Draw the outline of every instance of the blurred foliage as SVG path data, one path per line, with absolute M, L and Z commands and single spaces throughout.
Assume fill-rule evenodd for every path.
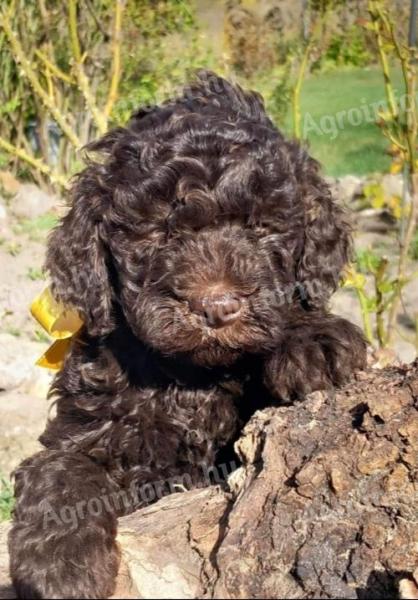
M 222 49 L 215 48 L 203 31 L 197 15 L 198 0 L 69 0 L 65 4 L 51 0 L 0 0 L 0 169 L 8 164 L 20 177 L 33 179 L 41 185 L 64 185 L 69 176 L 80 167 L 79 148 L 111 126 L 124 123 L 138 106 L 158 103 L 171 95 L 197 68 L 207 67 L 238 77 L 243 83 L 262 92 L 274 119 L 282 125 L 291 103 L 295 99 L 294 88 L 298 84 L 297 102 L 305 72 L 342 65 L 363 65 L 376 59 L 366 38 L 371 34 L 355 25 L 357 3 L 352 0 L 308 0 L 304 11 L 295 14 L 295 4 L 276 1 L 267 5 L 249 0 L 226 0 Z M 330 16 L 325 25 L 324 15 Z
M 371 63 L 374 58 L 373 54 L 368 46 L 368 43 L 363 31 L 357 25 L 353 25 L 344 32 L 335 33 L 329 40 L 328 46 L 323 54 L 313 66 L 313 70 L 331 66 L 339 67 L 344 66 L 363 67 Z
M 13 492 L 13 488 L 11 482 L 0 476 L 0 522 L 3 521 L 9 520 L 12 512 L 14 501 Z
M 349 0 L 308 0 L 304 3 L 272 2 L 267 10 L 259 3 L 246 0 L 228 0 L 226 9 L 224 34 L 228 65 L 242 80 L 261 91 L 266 100 L 268 109 L 278 124 L 283 125 L 287 113 L 292 107 L 293 135 L 298 138 L 302 137 L 302 113 L 300 104 L 303 84 L 310 73 L 344 67 L 363 67 L 377 61 L 377 52 L 371 41 L 372 35 L 368 30 L 359 26 L 357 20 L 366 13 L 366 3 Z
M 249 78 L 272 69 L 277 61 L 277 54 L 280 50 L 285 59 L 288 50 L 286 42 L 282 42 L 283 36 L 283 24 L 280 10 L 273 12 L 261 13 L 256 3 L 253 7 L 245 2 L 238 0 L 230 0 L 227 4 L 224 29 L 224 42 L 230 65 L 237 74 Z
M 23 176 L 29 172 L 41 184 L 47 181 L 51 171 L 70 173 L 76 169 L 78 164 L 74 146 L 85 144 L 96 131 L 92 112 L 86 109 L 86 101 L 77 84 L 75 57 L 73 52 L 69 13 L 70 3 L 63 4 L 48 0 L 0 0 L 0 71 L 2 75 L 2 84 L 0 88 L 0 105 L 10 107 L 3 112 L 0 128 L 0 136 L 25 153 L 29 159 L 40 159 L 40 164 L 47 166 L 44 173 L 28 160 L 22 161 L 20 156 L 12 154 L 12 166 Z M 112 0 L 90 1 L 75 3 L 78 41 L 82 55 L 80 61 L 92 94 L 98 101 L 103 95 L 103 87 L 108 84 L 108 76 L 111 57 L 108 32 L 112 26 L 114 4 Z M 58 114 L 72 135 L 63 135 L 63 128 L 57 125 Z M 55 109 L 53 114 L 50 109 L 51 105 Z
M 418 260 L 418 228 L 415 233 L 414 237 L 411 244 L 411 258 L 414 260 Z
M 194 8 L 189 0 L 71 0 L 67 3 L 58 3 L 53 0 L 0 0 L 0 68 L 2 75 L 0 90 L 0 165 L 7 162 L 22 177 L 31 177 L 43 186 L 50 182 L 64 186 L 66 177 L 80 167 L 80 158 L 76 151 L 110 126 L 124 122 L 138 105 L 159 102 L 195 68 L 210 65 L 211 55 L 196 24 Z
M 128 4 L 124 46 L 124 74 L 119 93 L 120 98 L 115 107 L 113 115 L 115 123 L 124 123 L 138 106 L 156 104 L 165 100 L 198 68 L 215 67 L 214 60 L 209 46 L 198 27 L 193 3 L 177 0 L 153 2 L 145 0 Z
M 365 203 L 366 205 L 378 210 L 386 209 L 394 219 L 398 221 L 407 216 L 407 207 L 405 206 L 401 197 L 397 195 L 392 195 L 388 196 L 385 192 L 384 186 L 379 182 L 373 182 L 375 183 L 370 183 L 364 186 L 363 191 Z
M 411 272 L 409 261 L 414 252 L 418 211 L 418 161 L 417 157 L 418 111 L 416 94 L 418 80 L 417 63 L 417 49 L 409 45 L 404 31 L 399 31 L 397 16 L 385 0 L 368 0 L 368 19 L 363 22 L 364 29 L 373 33 L 382 74 L 382 81 L 386 97 L 386 108 L 379 111 L 379 119 L 378 124 L 382 133 L 390 143 L 389 151 L 396 159 L 396 171 L 404 171 L 404 199 L 393 196 L 387 198 L 379 185 L 366 186 L 365 195 L 374 208 L 388 208 L 398 223 L 397 232 L 399 247 L 399 254 L 391 259 L 377 256 L 370 251 L 358 255 L 356 262 L 348 274 L 346 285 L 355 289 L 358 297 L 362 313 L 364 329 L 369 342 L 373 344 L 376 336 L 379 348 L 392 347 L 395 335 L 398 331 L 398 319 L 402 305 L 402 296 L 404 288 L 417 276 L 418 272 Z M 398 65 L 403 77 L 402 103 L 395 92 L 393 73 L 393 65 Z M 374 294 L 367 287 L 367 276 L 372 279 L 374 286 Z M 418 339 L 416 335 L 408 340 L 418 348 Z M 371 322 L 371 314 L 375 315 L 375 330 Z M 414 323 L 418 324 L 416 315 Z
M 357 251 L 355 259 L 356 268 L 349 271 L 344 285 L 355 289 L 361 309 L 364 333 L 368 342 L 373 346 L 376 336 L 380 347 L 384 347 L 387 333 L 386 328 L 386 313 L 392 304 L 394 296 L 397 292 L 397 281 L 389 275 L 389 261 L 387 257 L 378 255 L 371 248 Z

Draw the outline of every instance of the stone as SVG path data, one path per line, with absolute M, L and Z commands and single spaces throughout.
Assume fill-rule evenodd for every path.
M 16 598 L 16 595 L 11 584 L 9 576 L 9 559 L 7 549 L 7 538 L 10 527 L 10 523 L 0 523 L 0 600 L 6 600 Z
M 391 174 L 387 173 L 382 176 L 381 183 L 384 193 L 385 197 L 388 199 L 394 196 L 398 197 L 402 197 L 404 184 L 403 181 L 403 174 Z
M 0 391 L 6 391 L 18 388 L 33 392 L 38 389 L 37 393 L 44 394 L 46 387 L 50 384 L 45 381 L 46 371 L 35 365 L 37 360 L 43 353 L 47 347 L 46 345 L 22 339 L 7 333 L 0 333 Z M 43 385 L 40 380 L 44 381 Z
M 0 224 L 5 221 L 7 220 L 7 213 L 6 208 L 1 198 L 0 199 Z
M 4 239 L 8 237 L 9 235 L 9 223 L 7 211 L 5 205 L 0 196 L 0 238 Z
M 353 175 L 345 175 L 335 180 L 331 185 L 331 189 L 336 200 L 343 204 L 350 204 L 354 200 L 359 197 L 362 193 L 364 182 L 363 178 Z
M 57 196 L 50 194 L 33 184 L 29 184 L 25 183 L 20 186 L 19 190 L 11 202 L 11 210 L 14 215 L 21 219 L 35 219 L 54 209 L 59 201 Z
M 39 436 L 45 429 L 49 411 L 54 414 L 54 406 L 44 398 L 40 398 L 18 390 L 12 390 L 5 392 L 0 392 L 0 477 L 7 478 L 16 467 L 26 458 L 43 449 L 38 441 Z

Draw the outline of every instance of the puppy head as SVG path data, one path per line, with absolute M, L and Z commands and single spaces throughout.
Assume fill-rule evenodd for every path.
M 87 166 L 74 183 L 72 208 L 51 236 L 47 259 L 55 297 L 79 310 L 91 335 L 106 335 L 116 327 L 115 308 L 117 304 L 135 335 L 152 348 L 168 356 L 182 355 L 201 365 L 232 364 L 242 353 L 266 352 L 278 342 L 296 305 L 302 303 L 308 308 L 323 306 L 336 285 L 349 251 L 349 231 L 341 212 L 333 203 L 327 187 L 318 174 L 317 164 L 297 145 L 285 141 L 266 116 L 259 96 L 246 92 L 207 72 L 181 98 L 148 112 L 138 112 L 127 126 L 113 131 L 89 147 L 101 157 Z

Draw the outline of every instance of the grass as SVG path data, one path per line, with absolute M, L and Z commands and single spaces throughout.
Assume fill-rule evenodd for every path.
M 46 333 L 39 329 L 35 329 L 32 335 L 32 339 L 37 342 L 44 343 L 50 343 L 50 339 Z
M 57 224 L 58 219 L 53 213 L 47 213 L 45 214 L 33 219 L 25 219 L 19 222 L 15 229 L 15 234 L 25 234 L 33 241 L 42 241 L 47 233 Z
M 7 252 L 10 256 L 15 257 L 19 255 L 23 248 L 21 243 L 15 242 L 11 241 L 13 242 L 8 243 L 6 247 Z
M 42 269 L 35 267 L 30 267 L 27 271 L 27 276 L 31 281 L 44 280 L 45 276 Z
M 412 241 L 411 248 L 410 253 L 411 251 L 411 256 L 414 260 L 418 260 L 418 228 L 417 231 L 416 230 L 415 235 Z
M 10 519 L 14 501 L 13 496 L 13 487 L 10 481 L 0 476 L 0 522 Z
M 372 104 L 385 100 L 382 74 L 378 68 L 353 68 L 337 70 L 310 76 L 304 83 L 301 97 L 302 121 L 302 131 L 304 126 L 312 155 L 322 163 L 327 174 L 334 176 L 349 174 L 361 175 L 389 170 L 390 157 L 384 152 L 388 145 L 380 130 L 374 121 Z M 394 80 L 401 96 L 401 73 L 393 71 Z M 286 128 L 290 133 L 292 127 L 290 113 L 286 120 Z
M 13 326 L 8 326 L 10 327 L 5 327 L 4 330 L 6 333 L 15 337 L 20 337 L 22 333 L 19 329 Z

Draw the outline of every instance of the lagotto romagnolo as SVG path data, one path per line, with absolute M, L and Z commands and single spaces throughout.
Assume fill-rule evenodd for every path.
M 78 311 L 85 322 L 50 390 L 56 400 L 56 412 L 40 439 L 45 449 L 23 462 L 16 472 L 16 504 L 10 537 L 11 575 L 21 598 L 104 598 L 113 594 L 120 556 L 115 540 L 118 510 L 99 510 L 92 500 L 186 474 L 197 483 L 205 468 L 227 456 L 243 425 L 257 408 L 300 400 L 308 392 L 340 384 L 365 363 L 365 344 L 361 332 L 351 323 L 327 312 L 327 304 L 351 251 L 350 229 L 342 208 L 335 204 L 315 160 L 296 142 L 286 140 L 266 115 L 261 97 L 205 71 L 178 98 L 136 113 L 125 128 L 117 128 L 89 146 L 88 164 L 73 183 L 70 210 L 50 236 L 46 264 L 55 298 Z M 45 518 L 45 506 L 60 516 L 76 506 L 96 506 L 77 520 Z M 146 502 L 140 492 L 134 508 Z

